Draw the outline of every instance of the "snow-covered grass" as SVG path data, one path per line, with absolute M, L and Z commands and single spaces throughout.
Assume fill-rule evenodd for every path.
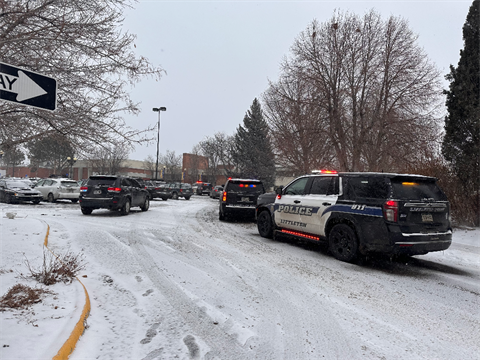
M 85 255 L 86 267 L 79 275 L 89 294 L 92 308 L 85 331 L 69 359 L 319 359 L 480 359 L 480 229 L 455 229 L 452 247 L 446 251 L 414 257 L 404 263 L 378 259 L 361 264 L 347 264 L 334 260 L 322 246 L 294 242 L 289 240 L 276 241 L 260 238 L 252 221 L 218 222 L 217 201 L 197 196 L 188 201 L 153 201 L 148 212 L 134 211 L 126 217 L 100 209 L 89 216 L 82 215 L 77 204 L 63 203 L 32 205 L 1 205 L 0 230 L 0 297 L 17 283 L 50 290 L 41 301 L 25 309 L 13 309 L 0 312 L 0 359 L 52 359 L 69 336 L 82 313 L 86 295 L 78 280 L 69 285 L 62 282 L 46 287 L 28 277 L 27 259 L 31 265 L 40 266 L 43 260 L 45 236 L 49 225 L 48 248 L 56 254 L 71 253 Z M 12 220 L 5 213 L 17 213 Z

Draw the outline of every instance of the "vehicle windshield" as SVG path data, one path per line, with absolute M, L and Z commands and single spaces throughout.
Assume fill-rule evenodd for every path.
M 411 179 L 405 178 L 401 178 L 397 179 L 392 179 L 393 197 L 402 200 L 422 200 L 443 201 L 447 200 L 446 196 L 443 192 L 438 186 L 434 180 Z

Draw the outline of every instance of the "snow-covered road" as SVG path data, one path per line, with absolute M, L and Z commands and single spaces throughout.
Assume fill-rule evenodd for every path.
M 13 223 L 21 227 L 22 220 L 50 225 L 49 248 L 57 254 L 68 250 L 85 255 L 88 263 L 82 281 L 89 293 L 92 308 L 85 331 L 70 359 L 331 359 L 480 359 L 480 230 L 459 230 L 454 233 L 454 243 L 448 251 L 413 257 L 407 262 L 373 259 L 361 264 L 349 264 L 337 261 L 320 245 L 287 241 L 273 241 L 260 237 L 253 222 L 218 222 L 218 201 L 196 195 L 189 200 L 152 201 L 150 210 L 144 213 L 136 209 L 127 217 L 99 209 L 88 216 L 81 214 L 78 204 L 64 203 L 35 205 L 2 205 L 2 279 L 8 275 L 3 272 L 22 263 L 6 256 L 9 229 Z M 17 211 L 17 219 L 5 219 L 5 211 Z M 83 301 L 83 293 L 77 289 L 71 293 Z M 18 319 L 17 326 L 32 326 Z M 2 295 L 8 289 L 2 280 Z M 47 320 L 38 326 L 48 329 Z M 39 252 L 36 260 L 40 262 L 43 255 Z M 10 355 L 15 344 L 9 344 Z

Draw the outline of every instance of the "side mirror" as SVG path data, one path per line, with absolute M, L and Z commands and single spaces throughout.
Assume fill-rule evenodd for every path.
M 281 198 L 283 191 L 283 186 L 278 186 L 280 187 L 275 188 L 275 192 L 277 195 L 277 199 L 281 199 Z

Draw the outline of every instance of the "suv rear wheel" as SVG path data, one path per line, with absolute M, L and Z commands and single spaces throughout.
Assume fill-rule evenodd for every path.
M 124 204 L 120 211 L 121 213 L 121 215 L 128 215 L 130 212 L 130 208 L 131 206 L 130 201 L 131 200 L 127 199 Z
M 51 193 L 49 193 L 47 199 L 48 197 L 48 202 L 53 203 L 55 202 L 55 199 L 53 194 Z
M 334 226 L 329 235 L 329 249 L 335 258 L 341 261 L 348 262 L 352 262 L 356 258 L 358 250 L 358 242 L 356 234 L 354 230 L 349 226 L 345 224 L 339 224 Z
M 81 210 L 84 215 L 90 215 L 92 212 L 92 208 L 85 207 L 81 207 Z
M 172 195 L 172 199 L 177 200 L 178 200 L 178 195 L 175 191 Z
M 222 221 L 226 220 L 226 217 L 223 211 L 221 210 L 223 210 L 222 207 L 220 207 L 219 212 L 219 220 Z
M 257 226 L 259 233 L 262 237 L 268 238 L 272 238 L 273 232 L 273 226 L 271 217 L 268 211 L 262 211 L 258 217 L 257 222 Z

